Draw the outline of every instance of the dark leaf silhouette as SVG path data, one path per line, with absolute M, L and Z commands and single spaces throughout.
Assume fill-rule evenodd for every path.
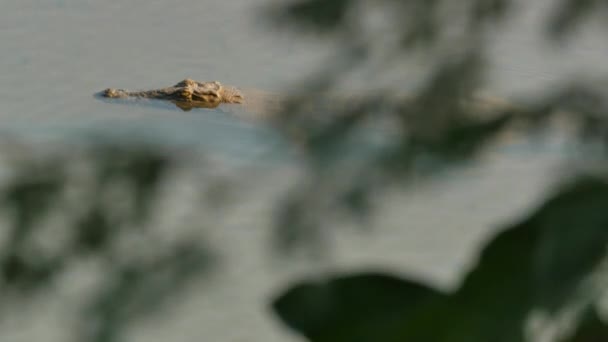
M 602 342 L 608 340 L 608 325 L 605 320 L 602 320 L 595 309 L 590 309 L 584 316 L 574 335 L 561 341 L 562 342 Z
M 50 160 L 27 159 L 16 167 L 15 178 L 2 190 L 3 210 L 11 214 L 12 221 L 0 253 L 0 273 L 4 296 L 19 295 L 22 300 L 34 299 L 45 292 L 53 281 L 71 270 L 80 260 L 96 259 L 105 265 L 103 282 L 99 284 L 97 293 L 86 299 L 79 341 L 113 342 L 121 340 L 125 330 L 135 321 L 159 310 L 168 299 L 181 291 L 195 278 L 209 269 L 214 258 L 200 238 L 193 239 L 189 236 L 177 236 L 175 244 L 154 248 L 163 241 L 150 232 L 146 224 L 150 216 L 150 209 L 158 199 L 157 189 L 165 182 L 167 172 L 179 164 L 167 154 L 142 146 L 115 146 L 94 146 L 81 155 L 57 156 L 61 163 Z M 65 235 L 57 240 L 63 243 L 52 252 L 42 248 L 46 215 L 59 212 L 67 215 Z M 81 200 L 76 203 L 66 200 L 66 192 L 73 189 L 70 161 L 87 164 L 92 171 L 88 181 L 80 180 L 79 189 Z M 137 256 L 138 250 L 117 252 L 117 246 L 132 230 L 137 230 L 136 240 L 152 243 L 150 250 Z M 118 185 L 126 185 L 123 200 L 133 206 L 107 200 L 111 191 Z
M 532 308 L 541 307 L 551 312 L 566 308 L 572 298 L 580 295 L 581 286 L 605 256 L 608 243 L 608 212 L 602 209 L 608 206 L 608 184 L 604 180 L 590 177 L 567 186 L 527 219 L 497 235 L 481 252 L 478 263 L 466 277 L 458 290 L 448 295 L 441 295 L 409 280 L 399 280 L 386 276 L 378 278 L 371 276 L 336 277 L 324 284 L 303 283 L 292 287 L 273 306 L 286 323 L 313 341 L 374 341 L 378 338 L 383 341 L 408 341 L 469 342 L 500 341 L 509 342 L 524 341 L 525 322 Z M 587 303 L 592 303 L 597 295 L 589 292 Z
M 277 13 L 273 13 L 273 17 L 278 17 L 283 24 L 287 24 L 292 20 L 303 28 L 318 31 L 325 33 L 334 31 L 342 26 L 346 12 L 350 6 L 351 0 L 337 0 L 333 1 L 313 0 L 299 0 L 284 7 Z
M 327 281 L 313 282 L 305 282 L 291 288 L 274 301 L 273 308 L 281 318 L 291 327 L 301 332 L 312 341 L 371 341 L 375 340 L 392 341 L 397 337 L 402 325 L 410 314 L 414 314 L 418 308 L 430 302 L 438 300 L 443 297 L 442 293 L 417 283 L 403 280 L 389 274 L 373 273 L 362 273 L 334 278 Z

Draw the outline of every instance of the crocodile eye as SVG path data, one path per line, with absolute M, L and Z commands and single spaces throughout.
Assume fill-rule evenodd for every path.
M 124 98 L 128 96 L 126 91 L 125 91 L 121 89 L 108 88 L 101 92 L 101 96 L 103 97 L 112 98 Z
M 101 92 L 101 95 L 105 97 L 112 98 L 112 97 L 116 97 L 116 93 L 117 93 L 115 89 L 109 88 Z
M 190 100 L 192 97 L 192 92 L 188 90 L 184 90 L 180 92 L 180 97 L 183 99 Z

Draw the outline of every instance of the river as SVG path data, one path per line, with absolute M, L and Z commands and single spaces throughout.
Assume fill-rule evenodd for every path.
M 304 39 L 264 25 L 260 7 L 273 1 L 141 0 L 123 1 L 63 0 L 3 0 L 0 11 L 0 132 L 35 143 L 76 143 L 90 135 L 114 138 L 138 137 L 173 146 L 186 146 L 248 164 L 254 163 L 262 152 L 278 142 L 263 128 L 206 110 L 181 111 L 165 107 L 116 105 L 97 100 L 92 95 L 105 88 L 148 89 L 168 86 L 185 78 L 220 81 L 227 84 L 276 91 L 287 89 L 314 70 L 331 52 L 331 45 L 308 38 Z M 344 270 L 372 266 L 384 267 L 449 287 L 458 281 L 464 267 L 471 262 L 476 247 L 490 232 L 536 206 L 547 193 L 568 157 L 557 147 L 527 149 L 525 143 L 514 149 L 506 149 L 454 174 L 454 178 L 407 193 L 392 191 L 383 201 L 372 232 L 343 231 L 334 238 L 330 268 Z M 260 200 L 244 204 L 220 226 L 209 231 L 209 238 L 223 253 L 222 269 L 214 280 L 171 308 L 168 315 L 140 323 L 129 336 L 129 341 L 299 341 L 268 313 L 267 300 L 299 272 L 297 267 L 274 262 L 268 251 L 268 219 L 271 201 Z M 546 14 L 549 1 L 519 2 L 523 7 L 491 47 L 492 72 L 489 92 L 506 97 L 550 88 L 559 81 L 592 67 L 597 72 L 608 72 L 608 42 L 599 28 L 580 32 L 567 48 L 548 45 L 541 39 L 540 21 Z M 63 341 L 73 313 L 57 297 L 42 306 L 0 323 L 0 339 L 4 341 Z M 290 165 L 259 173 L 257 199 L 270 198 L 279 187 L 289 185 Z

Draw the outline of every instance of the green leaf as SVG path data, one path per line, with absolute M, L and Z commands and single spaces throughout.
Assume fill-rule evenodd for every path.
M 515 342 L 524 340 L 523 331 L 526 320 L 531 310 L 538 307 L 552 311 L 566 308 L 575 297 L 579 298 L 580 287 L 592 273 L 594 269 L 603 259 L 608 241 L 608 185 L 604 180 L 593 178 L 583 178 L 565 187 L 526 220 L 500 233 L 483 249 L 478 263 L 466 277 L 460 289 L 440 304 L 423 310 L 404 328 L 403 341 L 472 342 L 496 341 Z M 589 298 L 588 303 L 592 302 L 593 298 Z
M 465 279 L 459 290 L 440 303 L 424 308 L 409 320 L 403 329 L 401 341 L 468 342 L 514 342 L 523 341 L 523 325 L 532 302 L 531 277 L 532 273 L 530 263 L 534 249 L 538 241 L 538 230 L 528 221 L 498 234 L 483 250 L 478 264 Z
M 272 18 L 279 24 L 296 24 L 302 29 L 307 29 L 322 33 L 328 33 L 341 29 L 347 11 L 351 6 L 351 0 L 334 0 L 330 1 L 324 0 L 300 0 L 286 5 L 277 12 L 272 14 Z
M 561 341 L 562 342 L 601 342 L 608 341 L 608 324 L 599 317 L 596 310 L 589 310 L 584 317 L 577 330 L 574 335 L 568 338 Z
M 535 221 L 541 230 L 540 243 L 536 248 L 534 264 L 536 277 L 535 281 L 536 299 L 537 304 L 546 309 L 554 311 L 565 305 L 568 299 L 591 274 L 606 255 L 608 244 L 608 184 L 604 179 L 591 178 L 584 178 L 570 185 L 559 195 L 547 203 L 535 217 Z
M 574 298 L 580 298 L 580 288 L 603 259 L 608 245 L 608 183 L 599 178 L 584 178 L 567 186 L 528 218 L 498 234 L 482 251 L 478 263 L 465 278 L 460 288 L 450 295 L 442 295 L 420 284 L 386 275 L 358 275 L 335 278 L 325 283 L 303 283 L 292 288 L 275 301 L 274 309 L 289 326 L 305 335 L 312 341 L 359 341 L 510 342 L 524 341 L 524 326 L 531 309 L 538 307 L 552 311 L 566 308 Z M 590 298 L 586 303 L 591 304 L 594 298 Z
M 403 280 L 393 276 L 379 273 L 366 273 L 339 277 L 322 282 L 303 282 L 291 288 L 277 298 L 273 304 L 273 309 L 284 322 L 313 341 L 347 341 L 351 342 L 362 341 L 383 341 L 394 340 L 394 336 L 400 329 L 402 320 L 427 301 L 436 300 L 443 297 L 441 293 L 415 282 Z

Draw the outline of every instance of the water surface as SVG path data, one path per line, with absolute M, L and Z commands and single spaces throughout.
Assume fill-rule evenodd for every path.
M 271 1 L 234 0 L 228 1 L 174 0 L 93 1 L 89 0 L 3 0 L 0 10 L 0 131 L 37 142 L 59 141 L 75 143 L 93 133 L 111 137 L 137 136 L 167 145 L 194 147 L 235 160 L 254 162 L 271 150 L 283 155 L 280 138 L 269 128 L 227 117 L 218 111 L 200 109 L 184 112 L 164 106 L 131 106 L 110 104 L 93 98 L 94 93 L 108 87 L 147 89 L 169 86 L 185 78 L 220 81 L 226 84 L 280 92 L 311 72 L 329 55 L 329 45 L 269 29 L 260 23 L 259 6 Z M 553 147 L 529 149 L 525 143 L 498 152 L 484 161 L 455 174 L 447 181 L 406 194 L 396 191 L 385 199 L 374 222 L 374 234 L 343 233 L 335 239 L 331 267 L 342 268 L 382 265 L 448 286 L 456 282 L 475 247 L 492 230 L 540 202 L 565 158 L 562 150 Z M 269 218 L 275 194 L 286 187 L 296 172 L 294 165 L 280 165 L 256 174 L 257 191 L 220 225 L 208 233 L 217 246 L 230 246 L 240 253 L 226 253 L 223 272 L 217 281 L 171 309 L 171 317 L 147 322 L 132 334 L 133 341 L 188 341 L 199 340 L 232 341 L 297 341 L 270 316 L 265 306 L 267 299 L 298 270 L 274 264 L 267 252 Z M 507 32 L 497 36 L 492 46 L 493 66 L 489 91 L 504 97 L 549 88 L 558 81 L 591 66 L 607 72 L 608 43 L 598 29 L 582 32 L 568 48 L 558 50 L 542 43 L 538 20 L 546 14 L 545 1 L 537 1 L 521 10 Z M 46 340 L 64 341 L 63 323 L 75 314 L 65 307 L 60 297 L 19 317 L 29 317 L 26 330 L 16 317 L 1 328 L 2 340 L 31 341 L 44 334 Z

